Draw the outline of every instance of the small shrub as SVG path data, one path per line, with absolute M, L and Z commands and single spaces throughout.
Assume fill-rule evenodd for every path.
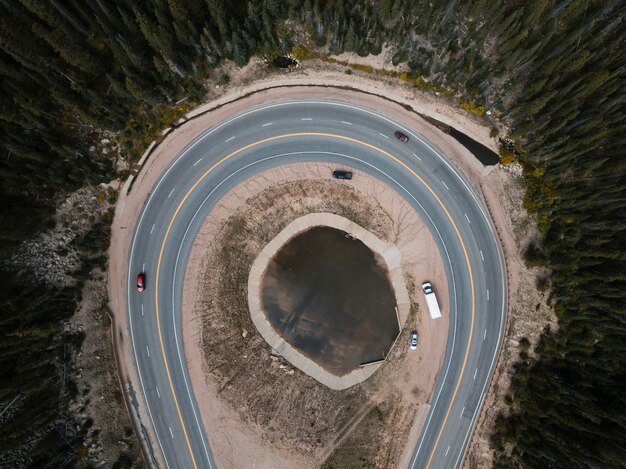
M 418 77 L 414 79 L 414 84 L 417 88 L 421 90 L 425 90 L 429 88 L 429 83 L 420 77 Z
M 376 70 L 379 75 L 383 76 L 394 77 L 398 77 L 400 74 L 394 70 L 381 69 L 377 69 L 379 70 Z
M 529 267 L 543 266 L 548 262 L 541 248 L 535 243 L 528 244 L 528 246 L 524 254 L 525 263 Z
M 528 338 L 524 337 L 522 337 L 519 341 L 519 346 L 521 351 L 524 352 L 528 352 L 531 344 Z
M 292 56 L 297 60 L 311 59 L 319 57 L 319 54 L 310 50 L 309 50 L 302 46 L 297 46 L 292 52 Z
M 504 145 L 500 143 L 499 149 L 500 163 L 505 166 L 507 166 L 515 162 L 517 158 L 513 150 L 510 149 Z
M 533 171 L 528 174 L 528 176 L 535 178 L 539 178 L 543 176 L 545 173 L 545 168 L 541 167 L 534 169 Z
M 549 215 L 545 214 L 538 216 L 538 225 L 537 225 L 539 233 L 545 233 L 550 225 L 550 219 Z
M 114 188 L 110 187 L 108 187 L 107 190 L 108 196 L 108 200 L 109 204 L 113 205 L 116 203 L 117 199 L 117 192 Z
M 113 464 L 112 468 L 115 469 L 124 469 L 133 467 L 133 460 L 131 456 L 124 452 L 119 455 L 119 456 L 117 461 Z
M 371 73 L 375 72 L 373 67 L 369 65 L 359 64 L 350 64 L 350 67 L 355 70 L 362 71 L 367 73 Z
M 468 101 L 461 101 L 460 106 L 461 108 L 478 116 L 481 117 L 485 115 L 485 110 L 484 106 L 478 106 Z

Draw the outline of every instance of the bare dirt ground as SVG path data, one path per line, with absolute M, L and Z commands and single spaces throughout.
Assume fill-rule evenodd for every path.
M 505 339 L 501 358 L 466 460 L 471 467 L 484 467 L 489 465 L 488 441 L 495 413 L 501 406 L 508 382 L 507 370 L 515 359 L 517 341 L 522 335 L 533 339 L 547 322 L 555 321 L 534 283 L 535 273 L 524 268 L 520 254 L 527 239 L 535 235 L 521 204 L 523 190 L 511 175 L 499 169 L 489 174 L 466 149 L 453 139 L 430 125 L 402 105 L 408 105 L 417 112 L 441 120 L 494 150 L 497 144 L 489 135 L 489 127 L 482 121 L 460 109 L 449 99 L 420 91 L 397 80 L 365 73 L 345 74 L 346 67 L 313 60 L 304 62 L 298 70 L 287 72 L 272 72 L 253 62 L 241 70 L 227 64 L 222 69 L 231 76 L 230 85 L 210 88 L 207 104 L 191 112 L 187 118 L 193 118 L 170 134 L 156 147 L 143 166 L 130 194 L 122 193 L 116 210 L 110 254 L 109 293 L 110 305 L 115 314 L 115 335 L 118 356 L 122 357 L 120 373 L 125 386 L 135 386 L 138 382 L 130 349 L 125 307 L 126 263 L 133 227 L 143 203 L 159 176 L 187 144 L 207 129 L 231 116 L 264 103 L 306 98 L 335 99 L 374 109 L 402 123 L 425 137 L 450 158 L 451 162 L 467 175 L 471 184 L 485 195 L 504 249 L 509 277 L 509 335 Z M 249 428 L 222 402 L 196 390 L 196 394 L 208 411 L 220 412 L 220 425 L 231 429 L 236 441 L 225 435 L 226 444 L 221 451 L 247 453 L 246 437 L 255 442 L 253 433 L 261 428 Z M 274 467 L 289 467 L 289 455 L 265 453 L 251 459 L 262 462 L 284 461 Z M 147 415 L 138 394 L 137 416 L 144 421 Z M 417 408 L 418 422 L 424 419 L 427 407 Z M 416 424 L 409 434 L 415 438 L 420 425 Z M 338 88 L 342 86 L 363 90 L 367 93 Z M 293 85 L 320 85 L 316 87 L 300 88 Z M 363 60 L 354 56 L 354 62 L 367 63 Z M 252 444 L 250 452 L 259 448 Z M 202 369 L 195 368 L 195 372 L 202 374 Z M 287 88 L 266 89 L 280 86 Z
M 445 292 L 446 287 L 443 269 L 434 241 L 421 220 L 400 196 L 375 179 L 357 172 L 350 184 L 330 179 L 331 165 L 319 163 L 301 163 L 278 168 L 256 175 L 227 194 L 206 221 L 194 245 L 186 274 L 183 296 L 183 329 L 186 357 L 195 390 L 205 397 L 198 399 L 212 449 L 220 467 L 243 467 L 253 454 L 258 467 L 314 467 L 325 464 L 335 467 L 361 467 L 365 461 L 381 467 L 396 467 L 406 448 L 413 449 L 415 442 L 407 439 L 420 432 L 410 432 L 417 410 L 430 401 L 445 348 L 447 319 L 432 320 L 423 304 L 418 308 L 415 299 L 422 303 L 421 295 L 416 294 L 415 284 L 427 275 Z M 412 303 L 407 323 L 386 361 L 373 376 L 361 384 L 343 391 L 334 391 L 319 383 L 273 354 L 252 323 L 247 302 L 247 282 L 250 268 L 261 249 L 287 225 L 302 215 L 321 212 L 334 213 L 356 222 L 383 240 L 394 243 L 399 248 Z M 423 338 L 417 351 L 408 351 L 408 333 L 415 327 Z M 226 419 L 213 409 L 202 409 L 205 399 L 222 401 L 221 411 L 229 414 Z M 241 421 L 237 431 L 219 424 L 225 419 Z M 447 310 L 447 296 L 443 294 L 442 307 Z M 377 425 L 369 426 L 372 414 Z

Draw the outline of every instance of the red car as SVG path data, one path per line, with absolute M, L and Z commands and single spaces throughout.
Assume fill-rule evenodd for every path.
M 403 133 L 399 131 L 395 131 L 394 134 L 395 137 L 399 140 L 404 143 L 406 143 L 409 141 L 409 137 Z
M 137 291 L 139 292 L 143 292 L 145 289 L 145 277 L 143 273 L 139 273 L 137 277 Z

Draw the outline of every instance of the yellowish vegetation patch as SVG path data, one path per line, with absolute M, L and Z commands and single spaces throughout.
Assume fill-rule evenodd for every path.
M 460 104 L 461 108 L 478 116 L 481 117 L 485 115 L 485 110 L 484 106 L 478 106 L 468 101 L 461 101 Z

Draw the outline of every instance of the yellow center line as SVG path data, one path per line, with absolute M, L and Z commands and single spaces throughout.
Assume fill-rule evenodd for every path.
M 212 166 L 195 182 L 182 199 L 170 221 L 163 240 L 158 259 L 155 280 L 155 308 L 159 341 L 168 379 L 181 425 L 194 467 L 198 468 L 193 452 L 172 381 L 162 335 L 160 321 L 159 300 L 158 302 L 160 268 L 164 250 L 172 227 L 182 207 L 196 187 L 216 168 L 234 156 L 249 149 L 268 142 L 293 137 L 303 137 L 307 136 L 333 138 L 352 142 L 374 150 L 386 156 L 402 166 L 425 186 L 445 212 L 457 235 L 464 253 L 469 273 L 472 299 L 470 336 L 468 342 L 461 372 L 453 396 L 426 467 L 430 465 L 432 458 L 437 447 L 459 388 L 468 358 L 470 345 L 473 332 L 475 307 L 474 306 L 474 286 L 472 273 L 466 248 L 459 231 L 450 214 L 439 198 L 427 183 L 411 168 L 389 153 L 371 144 L 352 138 L 334 134 L 309 132 L 280 135 L 263 139 L 240 148 L 227 155 Z

